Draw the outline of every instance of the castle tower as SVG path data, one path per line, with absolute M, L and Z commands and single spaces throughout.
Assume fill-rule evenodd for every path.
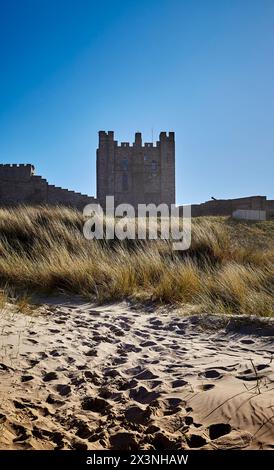
M 159 139 L 155 145 L 152 143 L 146 143 L 142 144 L 142 136 L 140 132 L 136 132 L 134 143 L 131 145 L 127 142 L 118 143 L 114 138 L 114 131 L 99 131 L 99 146 L 97 150 L 97 197 L 102 207 L 105 208 L 105 199 L 107 195 L 114 196 L 115 207 L 122 203 L 129 203 L 137 209 L 138 204 L 160 203 L 175 204 L 175 141 L 174 132 L 161 132 Z

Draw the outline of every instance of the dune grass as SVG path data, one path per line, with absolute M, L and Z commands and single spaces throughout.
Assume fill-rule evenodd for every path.
M 191 248 L 184 252 L 174 252 L 170 241 L 158 240 L 148 241 L 88 241 L 82 235 L 83 217 L 79 211 L 61 207 L 19 207 L 12 209 L 0 209 L 0 287 L 3 291 L 11 289 L 28 293 L 50 293 L 58 291 L 80 295 L 99 302 L 127 299 L 140 302 L 170 303 L 184 306 L 186 311 L 255 314 L 261 316 L 273 316 L 274 280 L 274 222 L 246 223 L 218 217 L 209 217 L 193 219 Z

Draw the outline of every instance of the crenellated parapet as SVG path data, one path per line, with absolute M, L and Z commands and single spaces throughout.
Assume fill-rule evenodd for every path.
M 175 144 L 175 132 L 161 132 L 159 136 L 159 140 L 155 142 L 146 142 L 142 145 L 142 135 L 139 131 L 135 133 L 135 139 L 133 143 L 128 142 L 124 142 L 119 143 L 118 141 L 114 139 L 114 131 L 99 131 L 98 136 L 99 134 L 99 148 L 105 148 L 109 146 L 113 146 L 119 148 L 134 148 L 136 147 L 145 149 L 150 148 L 156 148 L 161 146 L 161 144 Z
M 82 210 L 85 205 L 96 202 L 95 198 L 81 193 L 59 187 L 54 185 L 48 184 L 47 180 L 38 175 L 35 175 L 35 170 L 34 165 L 28 164 L 0 164 L 0 205 L 5 206 L 12 206 L 20 204 L 39 204 L 64 205 L 77 208 Z
M 134 143 L 124 142 L 119 143 L 115 138 L 113 131 L 99 131 L 99 143 L 97 151 L 97 197 L 100 203 L 104 207 L 106 195 L 114 195 L 115 205 L 127 202 L 135 207 L 139 204 L 146 203 L 154 203 L 156 204 L 165 203 L 169 205 L 175 203 L 175 137 L 174 132 L 161 132 L 159 136 L 159 140 L 155 142 L 147 142 L 143 143 L 141 132 L 136 132 Z
M 24 180 L 29 179 L 33 176 L 35 172 L 35 168 L 34 165 L 30 164 L 0 164 L 0 179 L 19 180 Z

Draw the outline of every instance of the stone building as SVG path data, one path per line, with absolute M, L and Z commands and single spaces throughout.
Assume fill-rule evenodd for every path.
M 274 219 L 274 200 L 267 200 L 267 196 L 250 196 L 246 197 L 231 199 L 215 199 L 199 204 L 195 204 L 191 205 L 191 213 L 192 217 L 211 216 L 232 216 L 235 211 L 265 211 L 267 219 Z M 180 214 L 183 215 L 182 207 L 180 205 Z
M 12 206 L 20 204 L 43 204 L 68 206 L 83 210 L 84 206 L 91 203 L 100 203 L 103 208 L 105 207 L 105 197 L 109 195 L 114 196 L 115 206 L 124 203 L 130 203 L 136 209 L 138 204 L 160 203 L 175 204 L 175 145 L 174 132 L 161 132 L 159 138 L 155 145 L 151 143 L 142 143 L 141 133 L 135 133 L 135 142 L 131 145 L 127 142 L 118 143 L 114 138 L 114 131 L 99 131 L 99 145 L 97 151 L 97 198 L 49 184 L 47 180 L 35 174 L 35 167 L 30 164 L 0 164 L 0 206 Z M 201 204 L 195 204 L 191 206 L 192 216 L 231 216 L 234 211 L 240 210 L 265 211 L 267 219 L 274 219 L 274 200 L 269 200 L 264 196 L 252 196 L 248 197 L 226 200 L 211 200 Z
M 12 206 L 20 204 L 41 204 L 64 205 L 74 207 L 82 210 L 85 205 L 96 202 L 95 198 L 73 191 L 61 188 L 54 185 L 48 184 L 47 180 L 35 174 L 35 169 L 33 165 L 29 164 L 0 164 L 0 205 L 5 206 Z
M 114 196 L 114 204 L 116 206 L 122 203 L 129 203 L 136 209 L 138 204 L 160 203 L 175 204 L 175 145 L 174 132 L 161 132 L 159 138 L 155 145 L 152 143 L 146 143 L 142 144 L 142 135 L 138 131 L 135 135 L 135 140 L 133 144 L 126 142 L 120 144 L 114 139 L 114 131 L 99 131 L 99 146 L 97 150 L 97 198 L 102 207 L 105 207 L 105 200 L 106 196 Z

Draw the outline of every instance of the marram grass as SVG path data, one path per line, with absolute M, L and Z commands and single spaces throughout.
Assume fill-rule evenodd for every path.
M 159 240 L 145 241 L 87 241 L 82 234 L 83 218 L 81 213 L 71 209 L 60 207 L 21 207 L 13 209 L 0 209 L 0 288 L 32 293 L 62 291 L 83 296 L 98 302 L 102 302 L 126 299 L 141 302 L 167 303 L 182 306 L 188 311 L 254 314 L 260 316 L 273 316 L 274 292 L 274 222 L 246 223 L 219 217 L 203 217 L 192 220 L 192 244 L 187 252 L 174 252 L 170 241 Z

